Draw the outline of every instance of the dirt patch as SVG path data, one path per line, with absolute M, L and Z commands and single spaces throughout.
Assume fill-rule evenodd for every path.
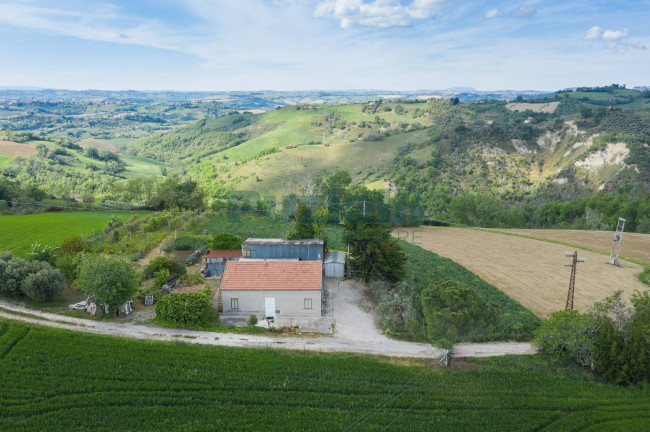
M 536 103 L 525 103 L 513 102 L 506 105 L 507 110 L 525 112 L 523 111 L 529 110 L 536 113 L 554 113 L 558 106 L 560 102 Z
M 498 231 L 520 234 L 550 240 L 563 242 L 569 244 L 596 250 L 609 254 L 611 250 L 614 235 L 614 231 L 587 231 L 581 230 L 525 229 L 499 229 Z M 650 234 L 630 233 L 624 233 L 621 251 L 621 255 L 650 263 Z
M 37 152 L 36 148 L 36 144 L 32 142 L 22 143 L 17 143 L 9 141 L 0 140 L 0 154 L 12 157 L 20 156 L 23 157 L 28 157 L 33 155 Z
M 629 150 L 624 142 L 614 143 L 607 144 L 606 148 L 602 150 L 589 154 L 584 160 L 574 162 L 576 166 L 586 169 L 587 171 L 600 169 L 604 166 L 614 164 L 621 165 L 625 164 L 625 160 L 629 154 Z
M 489 232 L 467 229 L 432 227 L 416 228 L 415 237 L 417 245 L 451 259 L 466 267 L 541 317 L 545 317 L 565 307 L 571 268 L 563 266 L 566 260 L 565 251 L 572 251 L 569 247 L 535 240 Z M 608 257 L 594 252 L 579 251 L 579 256 L 586 259 L 585 263 L 580 263 L 577 272 L 575 294 L 575 308 L 585 312 L 593 303 L 613 294 L 618 289 L 623 290 L 625 299 L 629 297 L 635 289 L 643 290 L 648 288 L 637 279 L 638 274 L 643 270 L 642 266 L 623 261 L 620 267 L 608 265 Z
M 77 144 L 83 147 L 92 147 L 100 149 L 105 149 L 116 152 L 119 149 L 113 144 L 103 141 L 95 139 L 82 139 Z

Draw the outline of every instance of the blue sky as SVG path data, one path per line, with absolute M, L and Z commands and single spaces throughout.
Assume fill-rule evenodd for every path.
M 0 86 L 32 86 L 75 89 L 239 90 L 360 89 L 411 90 L 468 86 L 483 90 L 512 89 L 554 90 L 574 86 L 611 84 L 650 85 L 650 0 L 622 1 L 533 1 L 391 0 L 65 0 L 0 0 Z

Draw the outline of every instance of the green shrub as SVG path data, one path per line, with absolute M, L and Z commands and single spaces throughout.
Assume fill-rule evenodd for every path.
M 41 301 L 50 301 L 62 293 L 65 287 L 65 278 L 61 272 L 50 268 L 46 268 L 37 272 L 29 274 L 21 283 L 21 290 L 25 296 L 34 300 Z
M 56 259 L 55 266 L 64 276 L 67 284 L 71 286 L 78 275 L 78 267 L 80 263 L 81 259 L 81 254 L 65 254 L 61 255 Z
M 175 239 L 171 239 L 166 242 L 163 248 L 164 252 L 169 252 L 177 250 L 195 250 L 199 248 L 207 246 L 208 242 L 204 240 L 189 236 L 182 236 Z
M 51 300 L 62 293 L 65 286 L 65 278 L 61 272 L 52 268 L 48 263 L 40 261 L 30 261 L 16 258 L 10 253 L 4 253 L 0 255 L 0 293 L 27 297 L 34 300 L 41 301 L 46 301 Z
M 207 288 L 199 292 L 184 293 L 174 292 L 161 298 L 156 305 L 156 316 L 163 320 L 180 324 L 195 324 L 203 321 L 206 314 L 211 306 L 210 301 L 210 292 Z
M 252 327 L 256 325 L 258 323 L 258 319 L 256 315 L 250 315 L 248 322 L 248 326 Z
M 159 289 L 163 287 L 170 276 L 169 270 L 165 268 L 162 269 L 154 273 L 154 289 Z
M 476 337 L 491 332 L 491 328 L 498 314 L 498 307 L 488 303 L 473 290 L 463 283 L 456 281 L 444 281 L 433 284 L 421 293 L 421 301 L 427 336 L 429 340 L 439 346 L 450 348 L 454 343 Z
M 164 256 L 160 256 L 153 259 L 147 266 L 144 270 L 144 275 L 145 279 L 151 279 L 155 273 L 161 270 L 166 269 L 170 275 L 182 275 L 186 273 L 185 266 L 181 263 L 177 261 L 171 260 Z
M 240 237 L 236 235 L 226 232 L 221 232 L 214 235 L 210 243 L 211 250 L 239 250 L 244 240 Z

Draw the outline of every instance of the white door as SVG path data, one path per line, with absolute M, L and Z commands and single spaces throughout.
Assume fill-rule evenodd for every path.
M 275 316 L 275 298 L 265 298 L 265 309 L 266 317 L 269 318 L 274 318 Z

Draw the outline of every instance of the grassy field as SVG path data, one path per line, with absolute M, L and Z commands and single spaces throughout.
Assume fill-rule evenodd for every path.
M 13 162 L 14 158 L 13 157 L 0 154 L 0 168 L 3 168 L 9 165 Z
M 113 215 L 127 220 L 134 212 L 106 211 L 71 211 L 69 212 L 55 212 L 16 216 L 8 215 L 0 216 L 0 251 L 10 251 L 18 255 L 22 255 L 30 250 L 30 245 L 37 242 L 46 245 L 58 245 L 66 238 L 72 235 L 86 234 L 103 228 Z
M 650 391 L 601 384 L 577 366 L 552 362 L 541 356 L 512 356 L 500 358 L 457 360 L 454 369 L 443 369 L 418 361 L 391 360 L 347 354 L 318 354 L 272 350 L 201 346 L 182 343 L 173 344 L 113 338 L 0 321 L 0 430 L 13 431 L 63 430 L 68 431 L 221 431 L 225 430 L 310 431 L 352 430 L 365 431 L 416 431 L 433 430 L 530 431 L 535 430 L 646 431 L 650 417 Z
M 140 156 L 124 155 L 120 155 L 120 159 L 125 162 L 126 166 L 125 173 L 126 177 L 142 177 L 161 176 L 161 167 L 169 167 L 168 163 L 158 161 Z

